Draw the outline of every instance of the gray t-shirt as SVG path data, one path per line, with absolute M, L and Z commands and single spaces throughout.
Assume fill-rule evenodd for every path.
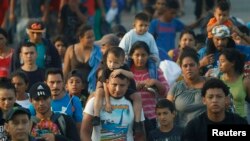
M 202 113 L 206 110 L 205 106 L 202 102 L 201 89 L 189 88 L 183 80 L 178 82 L 177 82 L 170 91 L 169 94 L 170 96 L 171 94 L 174 98 L 174 102 L 177 110 L 177 117 L 176 121 L 179 126 L 181 127 L 185 127 L 188 122 L 195 117 Z

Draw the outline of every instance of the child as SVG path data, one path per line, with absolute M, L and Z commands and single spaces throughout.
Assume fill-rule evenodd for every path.
M 178 9 L 179 9 L 179 5 L 177 1 L 175 0 L 168 1 L 166 0 L 165 6 L 162 8 L 161 9 L 163 10 L 163 14 L 158 18 L 151 21 L 149 28 L 149 32 L 154 36 L 159 52 L 160 58 L 161 60 L 168 59 L 169 59 L 167 54 L 169 50 L 173 49 L 175 48 L 175 44 L 176 32 L 181 32 L 185 27 L 185 25 L 180 21 L 176 18 L 175 19 Z
M 127 57 L 130 51 L 133 44 L 137 41 L 144 41 L 148 45 L 150 49 L 150 53 L 149 66 L 153 67 L 151 68 L 155 68 L 158 66 L 159 62 L 159 54 L 157 46 L 153 36 L 148 32 L 149 21 L 149 17 L 145 13 L 141 12 L 142 13 L 138 13 L 135 17 L 134 24 L 134 29 L 132 29 L 124 35 L 124 36 L 120 42 L 119 47 L 123 48 L 124 52 L 125 50 L 126 57 Z M 151 76 L 154 78 L 158 77 L 157 76 L 157 72 L 150 72 L 150 76 Z
M 215 26 L 222 25 L 222 24 L 228 26 L 228 28 L 232 28 L 233 26 L 233 24 L 231 20 L 229 20 L 229 14 L 230 6 L 228 2 L 224 1 L 220 1 L 215 7 L 214 12 L 214 17 L 210 19 L 207 25 L 208 38 L 212 38 L 212 30 Z
M 82 75 L 81 71 L 80 71 L 76 69 L 73 70 L 68 74 L 66 82 L 66 89 L 70 95 L 71 96 L 75 96 L 79 97 L 80 101 L 81 101 L 82 107 L 84 107 L 86 103 L 88 95 L 88 92 L 86 92 L 85 87 L 85 83 L 82 77 Z
M 103 61 L 102 74 L 101 80 L 97 82 L 97 87 L 95 96 L 94 107 L 94 117 L 92 123 L 93 126 L 96 126 L 100 124 L 100 112 L 104 95 L 105 95 L 105 107 L 106 111 L 111 112 L 111 106 L 109 97 L 109 93 L 107 92 L 106 83 L 107 78 L 108 79 L 109 75 L 113 75 L 115 76 L 119 74 L 122 74 L 126 76 L 131 79 L 131 84 L 127 91 L 125 95 L 125 97 L 130 98 L 133 102 L 133 106 L 135 114 L 135 127 L 141 128 L 137 125 L 141 125 L 140 121 L 141 117 L 142 104 L 141 103 L 141 98 L 139 94 L 135 93 L 136 88 L 135 83 L 132 72 L 130 72 L 128 67 L 124 64 L 125 57 L 125 53 L 124 52 L 121 48 L 117 47 L 112 47 L 105 53 Z
M 174 140 L 175 141 L 181 141 L 181 135 L 183 131 L 183 129 L 175 125 L 174 123 L 176 115 L 176 110 L 174 104 L 170 101 L 166 99 L 163 99 L 159 101 L 158 102 L 156 105 L 156 113 L 159 125 L 159 128 L 156 129 L 150 132 L 149 137 L 149 141 L 169 140 L 170 141 Z

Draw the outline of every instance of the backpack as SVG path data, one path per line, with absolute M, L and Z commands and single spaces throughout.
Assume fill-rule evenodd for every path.
M 62 135 L 66 135 L 66 126 L 65 126 L 66 124 L 65 119 L 63 115 L 64 114 L 57 113 L 53 113 L 50 119 L 53 123 L 59 122 L 57 123 L 59 123 L 58 127 L 62 133 Z M 41 120 L 39 119 L 35 116 L 33 116 L 32 115 L 31 120 L 33 123 L 33 125 L 39 122 Z

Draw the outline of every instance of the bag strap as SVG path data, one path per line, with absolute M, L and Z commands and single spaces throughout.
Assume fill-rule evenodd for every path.
M 65 124 L 66 124 L 65 120 L 62 114 L 58 113 L 53 113 L 53 115 L 51 117 L 51 121 L 55 123 L 57 120 L 62 131 L 62 134 L 65 135 L 66 135 L 66 128 Z

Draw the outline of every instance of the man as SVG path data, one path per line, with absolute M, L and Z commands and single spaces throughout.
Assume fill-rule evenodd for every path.
M 207 111 L 203 113 L 189 122 L 185 128 L 184 131 L 182 138 L 183 140 L 181 141 L 207 141 L 207 133 L 208 135 L 207 129 L 208 125 L 222 125 L 228 124 L 226 125 L 241 124 L 247 124 L 247 120 L 243 118 L 236 114 L 226 112 L 226 105 L 228 105 L 229 99 L 229 89 L 224 82 L 220 80 L 215 78 L 212 78 L 205 83 L 201 91 L 203 99 L 203 103 L 207 106 Z
M 80 139 L 75 123 L 72 118 L 64 114 L 57 113 L 53 113 L 51 110 L 51 94 L 50 89 L 45 83 L 41 82 L 36 82 L 31 88 L 29 92 L 31 101 L 34 107 L 36 112 L 36 116 L 32 118 L 33 123 L 32 130 L 32 135 L 36 137 L 42 138 L 48 141 L 58 141 L 56 140 L 65 141 L 71 140 L 75 141 L 79 141 Z
M 34 138 L 30 136 L 30 128 L 32 123 L 31 120 L 31 115 L 28 109 L 27 109 L 20 107 L 15 107 L 11 109 L 7 116 L 5 125 L 5 129 L 9 136 L 10 136 L 11 140 L 12 141 L 21 141 L 19 140 L 26 141 L 35 141 L 35 139 Z
M 37 66 L 44 69 L 47 68 L 52 67 L 61 68 L 61 60 L 59 55 L 56 49 L 48 39 L 44 38 L 43 39 L 43 34 L 44 34 L 46 30 L 45 26 L 43 22 L 39 20 L 30 20 L 26 29 L 27 35 L 28 35 L 28 39 L 25 39 L 24 42 L 31 42 L 35 44 L 36 45 L 37 57 L 36 62 Z M 21 50 L 19 45 L 19 47 L 15 50 L 14 56 L 13 54 L 12 62 L 11 71 L 13 71 L 17 69 L 22 65 L 21 62 L 19 55 Z
M 22 61 L 22 66 L 17 70 L 19 70 L 25 73 L 28 77 L 29 81 L 28 90 L 30 89 L 31 85 L 37 82 L 42 82 L 44 81 L 44 77 L 45 69 L 39 68 L 36 63 L 37 56 L 36 45 L 34 43 L 28 42 L 26 42 L 22 44 L 21 47 L 20 57 Z
M 45 75 L 45 81 L 48 86 L 49 86 L 51 94 L 52 100 L 51 107 L 52 111 L 58 113 L 62 113 L 68 115 L 72 117 L 76 123 L 77 128 L 80 132 L 80 130 L 82 119 L 82 106 L 80 100 L 77 96 L 71 96 L 67 93 L 64 90 L 64 84 L 63 79 L 64 81 L 63 73 L 61 69 L 53 68 L 48 68 Z
M 113 110 L 112 113 L 110 113 L 106 112 L 103 107 L 100 113 L 101 122 L 101 125 L 93 127 L 91 123 L 91 122 L 94 117 L 94 98 L 91 98 L 85 107 L 84 112 L 84 117 L 81 128 L 81 140 L 88 141 L 94 140 L 95 141 L 104 140 L 102 139 L 111 140 L 119 140 L 117 139 L 123 140 L 134 141 L 132 128 L 133 126 L 134 114 L 132 105 L 124 96 L 128 88 L 129 82 L 129 78 L 128 78 L 122 74 L 118 74 L 118 75 L 112 77 L 110 76 L 107 82 L 107 88 L 109 92 L 110 96 L 110 102 Z M 135 140 L 141 141 L 145 141 L 144 135 L 136 133 L 135 132 L 135 137 L 139 137 Z M 144 120 L 144 116 L 142 114 L 142 120 L 140 121 Z
M 212 67 L 214 68 L 218 68 L 219 64 L 218 65 L 219 54 L 223 49 L 224 48 L 235 48 L 242 53 L 246 55 L 246 61 L 250 61 L 250 48 L 246 46 L 239 45 L 235 45 L 235 43 L 233 39 L 231 37 L 231 33 L 228 27 L 224 25 L 217 25 L 219 26 L 215 26 L 212 30 L 212 38 L 207 40 L 207 44 L 206 47 L 200 49 L 198 52 L 200 59 L 200 66 L 203 70 L 204 75 L 208 69 L 208 68 Z
M 109 48 L 119 46 L 119 42 L 120 42 L 119 38 L 114 34 L 110 33 L 111 34 L 107 34 L 102 37 L 101 40 L 94 42 L 101 47 L 101 50 L 104 55 L 105 53 Z

